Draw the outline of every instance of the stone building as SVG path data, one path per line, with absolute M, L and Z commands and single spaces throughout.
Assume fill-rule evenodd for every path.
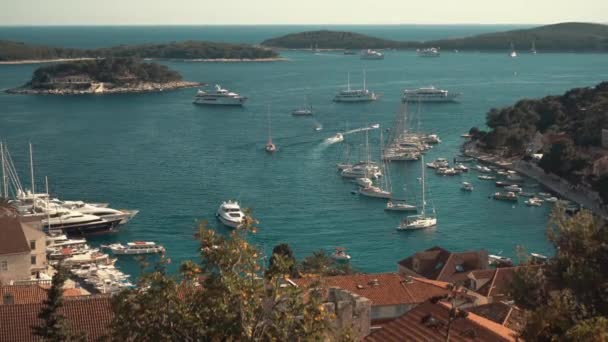
M 23 281 L 28 281 L 40 271 L 46 269 L 46 255 L 45 250 L 46 239 L 44 233 L 21 223 L 18 218 L 8 215 L 0 217 L 0 284 L 10 284 Z

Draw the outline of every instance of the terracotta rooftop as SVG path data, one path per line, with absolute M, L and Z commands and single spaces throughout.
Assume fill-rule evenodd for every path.
M 488 268 L 487 259 L 487 252 L 483 250 L 475 251 L 455 252 L 451 252 L 439 247 L 433 247 L 422 252 L 418 252 L 408 258 L 398 261 L 400 265 L 417 274 L 425 278 L 454 283 L 461 282 L 467 280 L 467 274 L 474 270 L 483 270 Z
M 11 295 L 12 304 L 21 304 L 40 303 L 47 298 L 47 290 L 50 286 L 28 285 L 13 285 L 9 286 L 0 286 L 0 305 L 4 305 L 4 302 L 7 295 Z M 81 289 L 73 288 L 66 288 L 64 291 L 64 297 L 68 297 L 83 296 Z
M 516 332 L 521 332 L 525 326 L 526 320 L 526 315 L 524 311 L 513 305 L 508 304 L 504 302 L 497 302 L 469 308 L 466 310 L 480 316 L 502 325 Z
M 395 273 L 382 273 L 378 274 L 362 274 L 316 278 L 308 278 L 292 279 L 291 281 L 300 287 L 306 287 L 318 280 L 323 287 L 338 287 L 369 299 L 371 300 L 373 306 L 422 303 L 434 296 L 439 296 L 448 293 L 448 283 L 426 279 L 413 277 L 407 278 Z
M 64 300 L 64 306 L 59 310 L 65 317 L 70 327 L 76 331 L 85 333 L 88 341 L 94 341 L 109 333 L 108 328 L 112 318 L 112 312 L 110 304 L 110 297 L 106 296 L 88 296 L 86 297 L 74 297 Z M 31 327 L 41 323 L 37 316 L 42 306 L 42 303 L 31 303 L 29 304 L 0 305 L 0 341 L 20 342 L 25 341 L 38 341 L 39 339 L 33 335 Z
M 418 341 L 422 342 L 437 341 L 445 341 L 449 314 L 449 305 L 442 303 L 433 304 L 429 301 L 414 308 L 402 316 L 388 323 L 363 339 L 367 342 L 387 342 Z M 508 328 L 470 312 L 466 318 L 453 321 L 451 329 L 450 342 L 490 341 L 497 342 L 515 341 L 516 333 Z
M 30 253 L 29 244 L 22 229 L 21 224 L 18 219 L 18 218 L 5 215 L 0 217 L 0 255 L 7 254 Z
M 483 286 L 476 291 L 480 294 L 487 297 L 504 296 L 508 295 L 508 288 L 514 276 L 514 272 L 519 268 L 517 267 L 506 267 L 504 268 L 499 268 L 495 269 L 492 278 Z

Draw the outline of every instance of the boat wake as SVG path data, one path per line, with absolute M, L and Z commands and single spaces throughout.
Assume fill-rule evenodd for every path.
M 379 124 L 374 124 L 367 127 L 360 128 L 347 131 L 343 133 L 345 135 L 360 132 L 381 128 Z

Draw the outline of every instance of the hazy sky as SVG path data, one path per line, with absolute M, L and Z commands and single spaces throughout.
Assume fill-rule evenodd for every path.
M 300 1 L 278 0 L 99 0 L 0 0 L 0 25 L 148 25 L 161 24 L 184 25 L 249 24 L 430 24 L 470 23 L 489 24 L 495 23 L 538 24 L 574 21 L 608 22 L 608 0 L 438 0 L 432 1 L 422 0 L 308 0 Z

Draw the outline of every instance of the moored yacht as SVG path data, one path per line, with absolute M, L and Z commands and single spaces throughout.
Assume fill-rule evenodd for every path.
M 366 50 L 363 50 L 362 49 L 360 58 L 362 59 L 369 60 L 380 60 L 384 59 L 384 55 L 380 52 L 375 50 L 369 49 Z
M 433 207 L 433 213 L 430 215 L 426 213 L 426 207 L 425 184 L 425 176 L 424 157 L 422 157 L 421 170 L 422 204 L 421 211 L 419 215 L 409 216 L 401 222 L 397 229 L 398 230 L 413 230 L 431 228 L 437 226 L 437 218 L 435 214 L 435 210 Z
M 215 85 L 215 92 L 207 92 L 199 89 L 195 97 L 194 102 L 195 104 L 214 105 L 231 105 L 242 106 L 248 98 L 235 93 L 224 89 L 219 85 Z
M 107 245 L 103 245 L 100 247 L 109 249 L 116 255 L 122 255 L 145 254 L 165 253 L 165 248 L 153 242 L 139 241 L 135 242 L 130 242 L 125 245 L 118 243 Z
M 350 84 L 350 72 L 348 76 L 347 90 L 342 90 L 337 94 L 335 96 L 333 100 L 335 102 L 369 102 L 377 100 L 380 97 L 372 91 L 371 91 L 366 88 L 366 79 L 365 72 L 364 70 L 363 89 L 351 89 Z
M 385 210 L 390 211 L 417 211 L 417 207 L 414 205 L 409 204 L 404 201 L 389 199 L 389 200 L 386 205 Z
M 120 223 L 121 219 L 106 220 L 97 216 L 85 214 L 79 212 L 67 210 L 48 210 L 47 214 L 47 218 L 42 220 L 43 229 L 48 232 L 61 232 L 68 235 L 83 235 L 97 233 L 101 233 L 117 231 Z
M 216 217 L 225 225 L 232 228 L 238 228 L 244 219 L 245 215 L 242 211 L 237 201 L 229 201 L 222 202 L 216 213 Z
M 405 102 L 454 102 L 459 95 L 460 97 L 460 93 L 455 93 L 447 91 L 449 90 L 438 89 L 433 86 L 423 87 L 415 89 L 406 89 L 403 94 L 402 101 Z
M 382 198 L 387 198 L 385 199 L 391 198 L 392 195 L 390 191 L 384 190 L 382 188 L 375 186 L 371 185 L 371 186 L 359 188 L 359 194 L 369 197 Z
M 417 49 L 417 55 L 423 57 L 439 57 L 440 55 L 440 48 L 431 47 L 429 48 Z

